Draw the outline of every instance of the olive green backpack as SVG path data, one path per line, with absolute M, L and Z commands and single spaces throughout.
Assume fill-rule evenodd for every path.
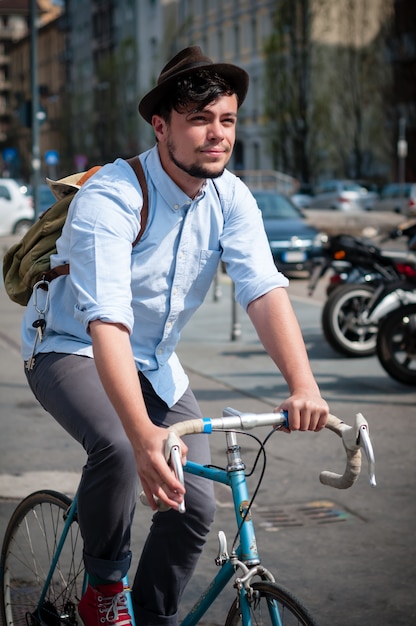
M 25 234 L 20 241 L 11 246 L 4 255 L 3 264 L 3 277 L 5 290 L 11 300 L 25 307 L 31 296 L 35 284 L 43 280 L 48 282 L 61 275 L 69 274 L 69 263 L 50 269 L 50 256 L 56 253 L 56 241 L 60 236 L 67 217 L 69 205 L 80 187 L 100 168 L 97 166 L 85 172 L 67 177 L 51 184 L 52 190 L 58 199 L 48 210 L 44 212 Z M 135 157 L 127 160 L 135 172 L 142 190 L 143 198 L 143 206 L 141 214 L 141 228 L 133 246 L 139 241 L 146 225 L 148 210 L 148 198 L 146 180 L 139 158 Z

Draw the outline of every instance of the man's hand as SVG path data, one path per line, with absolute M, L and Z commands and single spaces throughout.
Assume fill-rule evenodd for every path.
M 308 431 L 319 431 L 324 428 L 328 418 L 329 411 L 327 403 L 317 394 L 296 393 L 292 395 L 275 410 L 279 411 L 284 410 L 288 412 L 289 424 L 290 431 L 295 430 Z
M 185 489 L 177 479 L 171 469 L 166 462 L 164 453 L 167 434 L 167 430 L 150 424 L 145 433 L 141 433 L 140 444 L 134 446 L 137 468 L 143 490 L 150 505 L 153 510 L 157 510 L 157 506 L 153 498 L 156 497 L 166 505 L 177 510 L 180 503 L 182 503 Z M 186 445 L 181 441 L 181 448 L 182 462 L 185 463 L 187 449 Z

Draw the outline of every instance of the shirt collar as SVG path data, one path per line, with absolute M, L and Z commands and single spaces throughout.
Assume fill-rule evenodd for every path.
M 180 189 L 168 175 L 163 168 L 161 164 L 158 149 L 156 144 L 148 153 L 146 160 L 148 174 L 156 188 L 170 208 L 175 211 L 184 206 L 189 206 L 193 200 Z M 200 200 L 205 193 L 206 181 L 195 199 Z

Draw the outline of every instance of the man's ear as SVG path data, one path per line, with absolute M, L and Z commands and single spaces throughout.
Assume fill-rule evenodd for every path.
M 166 131 L 167 125 L 165 121 L 161 116 L 157 115 L 153 115 L 152 120 L 152 124 L 153 128 L 156 138 L 158 141 L 163 140 L 166 134 Z

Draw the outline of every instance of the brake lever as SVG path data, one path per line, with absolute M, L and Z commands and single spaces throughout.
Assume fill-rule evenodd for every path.
M 368 466 L 369 481 L 371 486 L 376 486 L 375 469 L 375 458 L 372 443 L 369 435 L 368 424 L 362 424 L 359 428 L 359 433 L 358 442 L 365 452 L 367 458 Z
M 376 486 L 375 469 L 375 458 L 372 443 L 370 438 L 368 422 L 360 412 L 355 417 L 354 425 L 343 431 L 342 436 L 345 447 L 351 450 L 357 449 L 358 447 L 363 449 L 367 458 L 369 481 L 371 486 Z
M 180 444 L 176 443 L 170 447 L 170 465 L 176 477 L 183 486 L 184 484 L 184 479 L 183 468 L 181 460 L 181 453 Z M 185 503 L 183 499 L 182 501 L 178 506 L 178 513 L 185 513 Z M 170 438 L 174 433 L 169 433 Z
M 369 482 L 371 486 L 376 486 L 375 473 L 375 461 L 374 454 L 369 434 L 368 424 L 362 414 L 357 414 L 353 425 L 349 426 L 341 420 L 333 415 L 329 415 L 326 427 L 338 435 L 342 440 L 347 458 L 347 463 L 343 474 L 339 474 L 334 472 L 325 470 L 320 473 L 320 483 L 340 489 L 346 489 L 352 486 L 358 478 L 361 470 L 362 448 L 366 455 L 368 463 Z

